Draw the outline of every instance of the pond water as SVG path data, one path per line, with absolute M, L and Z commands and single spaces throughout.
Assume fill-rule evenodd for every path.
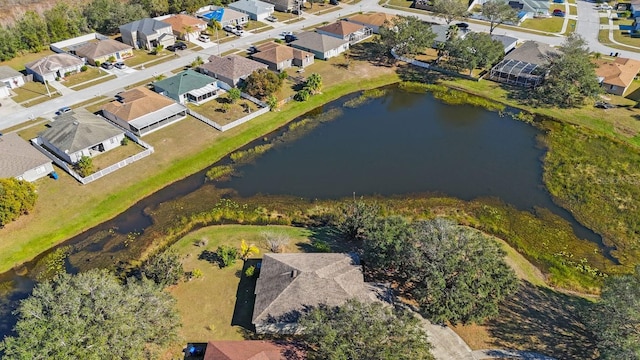
M 254 163 L 242 166 L 239 170 L 240 176 L 214 185 L 218 188 L 231 188 L 244 198 L 256 195 L 291 195 L 306 198 L 339 198 L 347 196 L 394 195 L 435 192 L 467 200 L 482 197 L 496 197 L 525 211 L 537 207 L 546 208 L 569 221 L 578 236 L 602 244 L 599 236 L 576 222 L 567 211 L 555 205 L 543 185 L 541 160 L 545 150 L 537 145 L 538 130 L 527 124 L 477 107 L 447 105 L 426 94 L 414 94 L 391 89 L 384 97 L 372 100 L 357 108 L 346 108 L 341 105 L 353 95 L 325 105 L 319 113 L 339 109 L 341 113 L 336 119 L 322 123 L 306 135 L 277 147 L 263 155 Z M 204 170 L 167 187 L 144 199 L 116 218 L 69 240 L 64 245 L 73 245 L 77 254 L 73 254 L 68 268 L 75 271 L 77 263 L 91 260 L 98 255 L 115 259 L 117 254 L 128 256 L 126 244 L 115 243 L 110 235 L 112 229 L 123 235 L 133 231 L 153 231 L 152 221 L 147 212 L 167 202 L 212 201 L 213 197 L 207 197 L 214 183 L 204 183 Z M 10 314 L 19 298 L 25 298 L 34 284 L 28 277 L 10 272 L 0 276 L 0 281 L 13 281 L 14 291 L 0 298 L 0 338 L 9 333 L 16 320 Z M 26 268 L 34 267 L 32 261 Z M 175 206 L 177 212 L 183 207 Z

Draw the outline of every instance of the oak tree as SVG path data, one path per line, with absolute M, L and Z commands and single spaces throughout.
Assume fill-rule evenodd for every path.
M 35 186 L 31 183 L 26 181 L 13 178 L 0 178 L 0 227 L 4 226 L 10 222 L 16 220 L 20 215 L 27 214 L 34 208 L 37 197 Z
M 433 0 L 433 10 L 437 16 L 445 20 L 446 24 L 449 25 L 453 21 L 457 19 L 461 19 L 465 17 L 467 13 L 468 6 L 466 1 L 462 0 Z
M 501 0 L 489 0 L 482 5 L 482 16 L 490 22 L 490 29 L 489 34 L 492 34 L 496 27 L 504 23 L 513 23 L 517 22 L 518 18 L 518 13 L 508 3 Z
M 397 16 L 385 26 L 380 27 L 380 36 L 379 40 L 381 45 L 385 47 L 387 51 L 393 50 L 398 56 L 414 56 L 421 52 L 425 48 L 432 46 L 435 36 L 429 24 L 414 16 Z

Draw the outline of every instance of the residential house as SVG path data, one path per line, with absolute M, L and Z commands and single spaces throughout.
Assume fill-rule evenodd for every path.
M 618 57 L 613 61 L 599 60 L 595 63 L 599 66 L 596 69 L 596 74 L 602 86 L 606 92 L 617 95 L 623 96 L 637 75 L 640 70 L 640 61 Z
M 21 86 L 25 84 L 24 79 L 21 73 L 13 69 L 8 66 L 0 66 L 0 98 L 5 98 L 10 96 L 11 94 L 10 90 Z
M 491 34 L 492 41 L 493 40 L 499 41 L 502 43 L 504 50 L 504 54 L 508 53 L 516 47 L 518 40 L 519 39 L 511 37 L 505 35 Z
M 538 85 L 543 81 L 546 74 L 545 67 L 551 57 L 559 55 L 559 51 L 546 44 L 533 41 L 527 41 L 504 56 L 502 61 L 494 66 L 491 70 L 488 78 L 495 81 L 523 87 L 533 87 Z
M 274 10 L 274 5 L 272 4 L 257 0 L 240 0 L 229 4 L 228 3 L 227 7 L 233 10 L 249 15 L 250 19 L 253 20 L 262 21 L 273 14 Z
M 78 57 L 65 53 L 60 53 L 47 56 L 38 60 L 25 64 L 27 74 L 33 74 L 33 79 L 40 82 L 48 81 L 52 81 L 58 78 L 62 78 L 66 76 L 66 74 L 79 72 L 84 64 L 84 60 Z
M 113 125 L 101 117 L 94 114 L 81 108 L 55 117 L 49 128 L 38 135 L 39 142 L 45 148 L 66 162 L 71 164 L 75 164 L 84 156 L 92 157 L 120 146 L 125 136 L 123 130 Z
M 314 56 L 312 53 L 271 42 L 264 44 L 256 48 L 257 52 L 252 55 L 252 58 L 257 61 L 268 65 L 268 69 L 275 71 L 282 71 L 293 66 L 297 66 L 303 68 L 314 63 Z
M 518 13 L 518 23 L 528 18 L 532 18 L 537 15 L 541 14 L 545 15 L 549 14 L 550 2 L 546 0 L 502 0 Z M 490 0 L 477 0 L 472 4 L 482 5 Z
M 326 35 L 315 32 L 304 32 L 296 35 L 297 40 L 293 41 L 290 45 L 295 48 L 313 53 L 315 57 L 325 60 L 339 55 L 349 49 L 349 41 Z
M 274 10 L 282 12 L 290 12 L 294 10 L 299 10 L 306 1 L 304 0 L 265 0 L 265 2 L 269 3 L 274 5 Z
M 94 41 L 85 43 L 80 46 L 74 48 L 73 52 L 78 56 L 86 59 L 88 63 L 95 65 L 111 60 L 120 61 L 133 56 L 133 50 L 132 46 L 120 42 L 112 39 L 107 38 L 107 39 Z
M 344 304 L 348 299 L 356 299 L 363 302 L 372 302 L 381 297 L 380 289 L 372 284 L 365 283 L 358 256 L 338 253 L 279 253 L 277 254 L 265 254 L 262 260 L 260 273 L 255 290 L 255 301 L 252 322 L 255 326 L 257 334 L 273 333 L 290 334 L 299 333 L 297 322 L 300 316 L 311 307 L 315 307 L 320 305 L 337 306 Z
M 217 97 L 220 91 L 215 78 L 205 75 L 189 69 L 181 72 L 169 78 L 152 83 L 155 91 L 174 100 L 183 105 L 185 102 L 202 103 Z
M 637 18 L 635 17 L 640 17 L 640 0 L 631 0 L 629 6 L 628 4 L 628 8 L 631 13 L 632 17 Z
M 380 27 L 384 26 L 386 23 L 391 24 L 396 17 L 395 15 L 379 12 L 376 13 L 358 14 L 348 18 L 347 21 L 362 25 L 366 27 L 371 28 L 374 34 L 379 34 Z
M 139 48 L 151 50 L 152 49 L 159 45 L 166 47 L 175 44 L 175 37 L 173 34 L 173 30 L 170 24 L 151 18 L 145 18 L 140 20 L 134 21 L 119 27 L 123 43 L 130 45 L 134 48 L 139 49 Z
M 19 137 L 16 133 L 9 133 L 0 136 L 0 178 L 14 178 L 31 182 L 46 176 L 54 171 L 51 160 L 28 142 Z
M 250 17 L 246 14 L 229 8 L 223 8 L 211 6 L 209 11 L 202 13 L 198 14 L 198 17 L 206 19 L 209 22 L 216 22 L 223 26 L 232 26 L 243 25 L 248 23 Z
M 372 29 L 363 25 L 347 21 L 337 21 L 337 22 L 321 27 L 317 28 L 316 32 L 320 34 L 331 36 L 344 40 L 349 41 L 350 44 L 354 44 L 367 38 L 372 35 Z
M 189 344 L 187 347 L 187 357 L 200 355 L 202 360 L 301 360 L 306 359 L 306 352 L 294 343 L 268 341 L 262 340 L 221 340 L 217 341 L 211 341 L 205 344 Z
M 104 117 L 124 128 L 139 136 L 143 136 L 185 118 L 187 114 L 186 108 L 182 105 L 143 86 L 142 86 L 117 94 L 116 100 L 104 105 L 101 110 Z
M 436 35 L 434 41 L 432 48 L 438 48 L 442 44 L 446 42 L 449 36 L 450 29 L 448 26 L 436 24 L 432 24 L 431 27 L 432 32 Z M 461 31 L 458 31 L 458 36 L 463 37 L 465 33 Z
M 195 17 L 184 14 L 179 14 L 177 15 L 171 15 L 165 18 L 162 18 L 161 21 L 168 24 L 172 27 L 174 35 L 179 39 L 187 41 L 192 41 L 197 39 L 200 33 L 207 30 L 207 22 Z
M 198 69 L 202 73 L 215 78 L 231 86 L 237 86 L 252 73 L 259 69 L 267 69 L 267 65 L 241 56 L 233 54 L 222 57 L 213 55 L 209 57 L 208 62 L 200 66 Z

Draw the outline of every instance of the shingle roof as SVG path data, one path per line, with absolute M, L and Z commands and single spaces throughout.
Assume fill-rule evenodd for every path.
M 113 137 L 123 133 L 123 131 L 100 117 L 84 109 L 77 109 L 71 112 L 61 115 L 54 118 L 55 121 L 51 123 L 51 127 L 39 134 L 39 137 L 45 139 L 61 151 L 71 153 L 93 146 Z
M 257 0 L 241 0 L 228 4 L 227 6 L 232 9 L 242 12 L 247 12 L 245 13 L 260 15 L 258 14 L 268 13 L 272 12 L 274 7 L 273 4 L 271 4 Z
M 279 344 L 271 341 L 255 340 L 242 340 L 238 341 L 229 340 L 225 341 L 209 341 L 205 351 L 204 360 L 292 360 L 292 357 L 285 357 L 285 354 L 289 355 L 294 352 L 286 352 L 292 347 L 285 344 Z M 296 360 L 299 357 L 295 356 Z
M 8 79 L 16 77 L 21 77 L 22 75 L 21 73 L 12 68 L 8 66 L 0 66 L 0 80 Z
M 151 35 L 156 33 L 159 29 L 163 29 L 172 26 L 164 22 L 150 18 L 147 18 L 135 21 L 134 21 L 124 25 L 120 26 L 120 31 L 126 30 L 132 33 L 139 32 L 146 35 Z
M 289 318 L 293 315 L 301 313 L 307 307 L 322 304 L 330 306 L 337 306 L 352 298 L 367 302 L 374 301 L 376 293 L 365 283 L 361 269 L 356 258 L 348 254 L 332 253 L 292 254 L 265 254 L 262 261 L 261 270 L 255 289 L 256 298 L 255 302 L 252 323 L 258 323 L 269 322 L 273 319 Z
M 504 45 L 502 46 L 506 48 L 509 46 L 511 46 L 519 40 L 516 38 L 504 35 L 495 34 L 491 34 L 492 41 L 493 40 L 499 41 Z
M 154 87 L 166 92 L 168 97 L 175 98 L 190 91 L 201 88 L 217 81 L 213 78 L 189 69 L 181 72 L 169 78 L 155 82 Z
M 360 30 L 364 29 L 364 26 L 356 23 L 345 21 L 339 21 L 316 29 L 318 30 L 338 35 L 342 37 L 349 35 Z
M 381 26 L 387 21 L 391 22 L 397 16 L 390 14 L 385 13 L 377 12 L 379 13 L 363 14 L 357 14 L 347 19 L 350 21 L 370 25 L 377 26 Z
M 69 54 L 65 53 L 60 53 L 56 54 L 53 54 L 32 62 L 25 64 L 25 67 L 31 69 L 31 70 L 40 74 L 46 74 L 54 72 L 60 69 L 84 64 L 83 60 L 79 58 Z
M 630 85 L 640 70 L 640 62 L 635 60 L 624 58 L 616 58 L 614 62 L 601 60 L 597 63 L 598 67 L 596 70 L 596 76 L 603 78 L 604 83 L 621 87 L 626 87 Z
M 21 138 L 15 133 L 9 133 L 0 136 L 0 178 L 7 178 L 20 176 L 27 171 L 51 162 L 49 158 L 35 148 L 29 143 Z
M 537 65 L 544 65 L 548 63 L 549 57 L 560 53 L 558 50 L 546 44 L 534 41 L 527 41 L 506 55 L 503 59 L 510 60 L 514 60 Z
M 337 48 L 349 42 L 344 40 L 331 36 L 321 34 L 314 32 L 304 32 L 296 35 L 297 39 L 290 44 L 293 46 L 298 46 L 302 48 L 318 51 L 323 53 L 330 50 Z
M 112 39 L 106 39 L 97 41 L 89 42 L 76 48 L 75 51 L 77 56 L 93 59 L 99 58 L 104 56 L 114 54 L 119 51 L 128 50 L 133 48 L 131 46 Z
M 258 61 L 261 60 L 272 63 L 276 64 L 287 60 L 294 59 L 303 59 L 307 57 L 313 57 L 313 54 L 302 50 L 296 49 L 286 46 L 280 45 L 275 43 L 267 43 L 262 46 L 257 48 L 259 51 L 251 56 Z M 274 44 L 275 46 L 268 45 L 270 44 Z
M 207 22 L 189 15 L 181 14 L 173 15 L 167 18 L 162 20 L 162 22 L 169 24 L 173 30 L 178 32 L 181 34 L 186 33 L 186 27 L 191 27 L 192 28 L 191 32 L 195 32 L 200 31 L 196 28 L 200 27 L 207 26 Z
M 118 96 L 120 100 L 113 101 L 103 106 L 102 109 L 126 121 L 132 121 L 145 115 L 175 104 L 175 102 L 168 98 L 152 91 L 143 86 L 142 86 L 120 93 Z
M 208 58 L 209 62 L 199 67 L 217 75 L 232 79 L 237 79 L 250 74 L 259 69 L 267 68 L 267 65 L 247 58 L 232 54 L 222 57 L 220 57 L 213 55 Z

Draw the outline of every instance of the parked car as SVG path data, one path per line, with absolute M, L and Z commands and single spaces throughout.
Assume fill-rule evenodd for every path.
M 560 9 L 554 9 L 552 15 L 554 16 L 561 17 L 565 17 L 565 12 Z
M 302 13 L 302 11 L 297 9 L 295 9 L 291 11 L 292 14 L 297 15 L 301 15 Z
M 330 5 L 339 5 L 339 1 L 337 0 L 331 0 L 329 1 Z
M 118 62 L 114 64 L 115 67 L 119 69 L 123 69 L 127 68 L 126 64 L 122 62 Z
M 289 31 L 285 31 L 280 34 L 280 35 L 284 37 L 288 35 L 293 35 L 293 32 Z
M 608 109 L 614 108 L 617 107 L 613 104 L 607 102 L 601 101 L 599 101 L 594 104 L 595 108 Z
M 105 61 L 105 62 L 101 64 L 101 67 L 108 70 L 111 69 L 113 69 L 114 65 L 110 62 L 109 61 Z
M 224 25 L 222 29 L 225 31 L 230 32 L 232 32 L 234 29 L 235 28 L 229 25 L 225 25 L 225 27 Z
M 167 47 L 167 50 L 172 51 L 182 50 L 186 50 L 188 46 L 187 45 L 186 43 L 182 42 L 177 42 L 173 45 L 171 45 Z
M 463 30 L 467 30 L 469 28 L 469 24 L 464 22 L 460 22 L 455 24 L 459 29 Z
M 251 45 L 247 50 L 248 53 L 251 54 L 255 54 L 257 52 L 257 48 L 253 45 Z
M 238 24 L 234 27 L 238 30 L 244 30 L 244 27 L 242 25 Z
M 295 35 L 289 34 L 284 36 L 284 39 L 286 43 L 289 43 L 294 41 L 298 39 L 297 38 Z
M 233 28 L 232 32 L 234 35 L 241 36 L 244 32 L 244 30 L 234 29 Z
M 272 22 L 276 22 L 279 20 L 274 16 L 269 16 L 265 18 L 268 21 Z
M 59 115 L 61 115 L 72 111 L 73 110 L 69 107 L 65 107 L 67 106 L 61 108 L 54 114 Z
M 198 38 L 199 41 L 207 43 L 210 42 L 210 37 L 207 35 L 201 34 Z

